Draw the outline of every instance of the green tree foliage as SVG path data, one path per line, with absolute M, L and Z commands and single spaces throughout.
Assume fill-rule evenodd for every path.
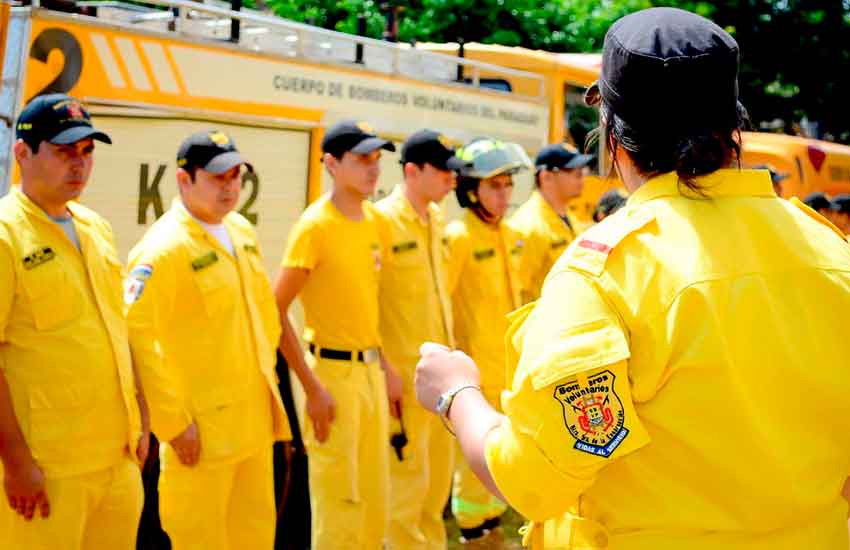
M 559 52 L 591 52 L 600 50 L 605 33 L 612 22 L 628 13 L 655 5 L 676 6 L 709 17 L 734 35 L 742 48 L 741 97 L 757 127 L 779 119 L 789 131 L 793 123 L 805 119 L 818 122 L 819 133 L 850 144 L 850 110 L 846 107 L 850 76 L 850 0 L 715 0 L 711 1 L 659 0 L 394 0 L 402 10 L 399 16 L 398 40 L 408 42 L 474 42 L 493 43 Z M 357 15 L 365 16 L 367 36 L 381 38 L 386 22 L 378 0 L 266 0 L 266 4 L 279 16 L 349 33 L 357 32 Z

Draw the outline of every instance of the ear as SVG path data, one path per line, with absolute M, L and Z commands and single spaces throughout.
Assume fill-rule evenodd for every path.
M 544 185 L 548 185 L 552 178 L 552 172 L 544 169 L 539 171 L 538 174 L 539 188 L 543 189 Z
M 176 173 L 178 188 L 182 195 L 182 190 L 187 187 L 193 184 L 192 178 L 189 172 L 182 168 L 178 168 Z
M 331 176 L 334 176 L 338 168 L 340 160 L 336 158 L 336 157 L 329 153 L 324 153 L 322 156 L 322 162 L 325 166 Z
M 13 145 L 13 153 L 16 160 L 19 164 L 23 161 L 27 160 L 33 156 L 33 153 L 30 147 L 27 143 L 20 139 L 17 139 Z
M 420 171 L 419 167 L 415 164 L 411 162 L 408 162 L 403 165 L 403 170 L 405 178 L 414 178 L 418 175 Z

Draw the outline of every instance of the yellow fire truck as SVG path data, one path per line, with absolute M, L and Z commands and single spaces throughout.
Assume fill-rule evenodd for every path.
M 587 87 L 597 79 L 601 68 L 601 54 L 559 54 L 516 47 L 470 43 L 461 47 L 457 44 L 427 44 L 419 46 L 427 50 L 476 60 L 534 73 L 543 78 L 549 107 L 549 138 L 552 142 L 567 141 L 582 146 L 590 113 L 583 105 L 583 94 Z M 803 197 L 814 191 L 821 191 L 831 195 L 850 192 L 850 147 L 823 141 L 774 133 L 746 132 L 742 135 L 743 147 L 742 161 L 745 166 L 767 163 L 788 176 L 783 185 L 783 195 Z M 570 205 L 579 217 L 589 218 L 600 195 L 619 183 L 602 177 L 589 177 L 583 195 Z M 528 79 L 521 75 L 500 76 L 493 73 L 483 72 L 482 78 L 502 83 L 502 88 L 525 92 L 539 85 L 538 81 Z M 608 173 L 604 154 L 598 154 L 600 162 L 596 175 Z M 595 124 L 596 119 L 592 117 L 589 121 Z
M 2 4 L 0 27 L 5 35 L 0 93 L 0 195 L 17 179 L 10 151 L 14 136 L 12 121 L 24 103 L 39 93 L 62 92 L 77 96 L 89 106 L 96 125 L 112 136 L 114 145 L 98 147 L 92 181 L 81 199 L 112 222 L 120 253 L 124 255 L 175 196 L 175 154 L 180 141 L 194 130 L 215 127 L 230 133 L 257 170 L 258 178 L 247 174 L 240 211 L 257 226 L 271 273 L 280 258 L 289 228 L 308 202 L 319 196 L 329 183 L 319 161 L 319 143 L 325 127 L 342 118 L 366 119 L 384 137 L 399 141 L 418 128 L 431 127 L 459 143 L 481 134 L 519 143 L 533 153 L 548 141 L 549 114 L 543 78 L 539 75 L 290 22 L 251 10 L 231 11 L 226 3 L 175 0 L 150 0 L 146 5 L 107 1 L 77 1 L 73 13 Z M 379 194 L 384 194 L 402 178 L 397 155 L 385 154 Z M 495 90 L 482 86 L 482 74 L 531 83 L 524 92 Z M 520 204 L 529 194 L 533 179 L 526 173 L 518 183 L 514 204 Z

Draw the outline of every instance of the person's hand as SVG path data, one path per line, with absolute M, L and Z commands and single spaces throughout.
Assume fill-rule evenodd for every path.
M 45 477 L 41 469 L 32 457 L 27 457 L 17 461 L 10 461 L 4 464 L 4 487 L 9 506 L 28 521 L 31 520 L 36 510 L 40 512 L 41 518 L 47 518 L 51 510 L 45 486 Z
M 335 418 L 336 405 L 332 396 L 321 384 L 317 383 L 315 387 L 308 391 L 306 405 L 307 413 L 312 422 L 315 436 L 319 442 L 323 442 L 329 437 L 331 425 Z
M 143 430 L 142 434 L 139 438 L 136 451 L 136 456 L 138 460 L 138 464 L 140 468 L 143 468 L 146 462 L 149 453 L 150 445 L 150 430 Z
M 480 378 L 479 371 L 473 360 L 462 351 L 452 351 L 443 345 L 427 342 L 422 345 L 420 349 L 421 359 L 417 365 L 414 382 L 417 399 L 422 406 L 430 411 L 435 412 L 438 399 L 444 393 L 454 387 L 467 384 L 478 386 Z
M 394 367 L 385 361 L 384 367 L 389 405 L 391 415 L 395 418 L 399 418 L 402 406 L 403 388 L 403 380 Z
M 141 415 L 141 434 L 138 441 L 136 451 L 136 456 L 140 468 L 144 468 L 150 448 L 150 425 L 149 414 L 146 405 L 144 407 L 140 407 Z
M 187 466 L 193 466 L 199 461 L 201 445 L 199 431 L 196 423 L 193 421 L 182 433 L 171 440 L 170 444 L 176 453 L 181 463 Z

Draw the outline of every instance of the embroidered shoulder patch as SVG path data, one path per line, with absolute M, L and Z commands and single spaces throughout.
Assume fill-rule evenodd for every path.
M 144 290 L 147 281 L 151 276 L 153 272 L 152 266 L 148 264 L 139 264 L 134 267 L 127 278 L 124 282 L 124 304 L 131 305 L 137 301 L 141 296 Z
M 392 251 L 397 254 L 403 252 L 413 250 L 419 247 L 417 241 L 408 241 L 406 242 L 399 243 L 392 246 Z
M 576 378 L 555 387 L 554 398 L 562 405 L 565 427 L 575 441 L 574 449 L 594 455 L 608 458 L 629 434 L 629 430 L 625 426 L 625 417 L 624 408 L 614 389 L 615 375 L 609 370 L 604 370 L 587 378 L 587 386 L 583 387 Z
M 43 247 L 23 258 L 23 265 L 24 269 L 30 270 L 55 258 L 55 254 L 51 247 Z
M 485 249 L 474 251 L 473 255 L 476 260 L 482 260 L 490 258 L 495 256 L 495 250 L 491 248 L 492 249 Z
M 218 261 L 218 257 L 215 251 L 212 251 L 195 259 L 191 262 L 191 266 L 194 271 L 198 271 L 203 269 L 213 264 Z

